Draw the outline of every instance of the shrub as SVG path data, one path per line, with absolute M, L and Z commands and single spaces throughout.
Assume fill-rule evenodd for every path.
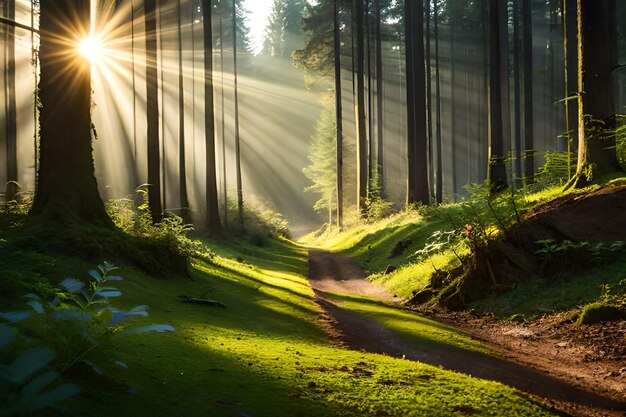
M 624 311 L 617 306 L 609 305 L 602 301 L 584 306 L 576 323 L 580 325 L 600 323 L 600 322 L 617 320 L 625 317 Z
M 210 261 L 214 258 L 214 253 L 199 241 L 190 239 L 187 234 L 194 230 L 193 226 L 187 223 L 179 216 L 170 212 L 166 212 L 161 222 L 155 225 L 152 221 L 147 200 L 147 190 L 140 186 L 137 190 L 137 203 L 129 198 L 110 200 L 106 203 L 107 211 L 116 226 L 130 236 L 150 241 L 158 245 L 167 247 L 176 254 L 185 258 L 194 257 Z
M 118 269 L 106 261 L 95 269 L 88 272 L 90 279 L 87 283 L 74 278 L 67 278 L 60 282 L 54 299 L 48 301 L 35 294 L 23 295 L 29 310 L 0 313 L 0 319 L 15 323 L 23 322 L 25 327 L 58 352 L 61 357 L 61 361 L 67 369 L 83 358 L 91 351 L 109 343 L 116 337 L 148 331 L 174 331 L 172 327 L 168 325 L 143 327 L 129 331 L 120 325 L 121 321 L 130 317 L 144 317 L 148 315 L 146 306 L 138 306 L 126 312 L 118 310 L 110 305 L 110 300 L 122 296 L 122 292 L 118 288 L 111 286 L 111 282 L 122 281 L 122 277 L 111 274 Z
M 268 238 L 277 237 L 290 238 L 288 221 L 279 213 L 273 210 L 269 204 L 257 198 L 254 198 L 244 203 L 243 210 L 243 231 L 241 228 L 239 217 L 239 212 L 237 199 L 233 198 L 228 198 L 228 204 L 227 217 L 228 221 L 226 230 L 231 234 L 245 237 L 257 246 L 264 246 Z

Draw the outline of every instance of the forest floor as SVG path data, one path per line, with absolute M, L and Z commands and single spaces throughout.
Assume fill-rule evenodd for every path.
M 623 398 L 626 391 L 626 365 L 615 358 L 623 357 L 626 328 L 624 322 L 592 326 L 573 326 L 570 319 L 556 314 L 529 324 L 504 323 L 488 316 L 469 313 L 451 313 L 429 310 L 428 315 L 439 321 L 455 327 L 488 345 L 491 354 L 449 345 L 422 343 L 411 340 L 380 320 L 381 314 L 355 307 L 355 301 L 363 302 L 363 297 L 372 298 L 386 304 L 395 304 L 394 309 L 402 309 L 399 298 L 391 296 L 364 278 L 365 274 L 352 260 L 336 253 L 312 249 L 309 253 L 309 280 L 315 292 L 317 302 L 324 310 L 322 321 L 330 338 L 339 344 L 357 350 L 410 359 L 506 384 L 529 394 L 555 410 L 574 416 L 622 416 L 626 408 Z

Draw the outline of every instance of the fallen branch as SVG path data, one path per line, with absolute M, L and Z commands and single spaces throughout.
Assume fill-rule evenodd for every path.
M 189 297 L 185 295 L 181 295 L 180 298 L 182 299 L 181 302 L 186 303 L 214 306 L 217 307 L 226 308 L 226 305 L 223 303 L 218 301 L 207 299 L 191 297 Z

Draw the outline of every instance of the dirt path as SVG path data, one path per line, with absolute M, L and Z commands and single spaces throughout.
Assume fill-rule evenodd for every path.
M 326 292 L 341 294 L 365 296 L 392 303 L 394 299 L 378 287 L 364 279 L 364 274 L 352 261 L 338 254 L 312 249 L 309 253 L 309 272 L 308 277 L 315 292 L 317 302 L 325 311 L 324 318 L 329 336 L 338 343 L 352 349 L 395 356 L 400 356 L 464 373 L 477 377 L 500 382 L 542 399 L 547 406 L 574 416 L 626 416 L 626 402 L 619 402 L 585 390 L 524 365 L 498 358 L 451 346 L 417 345 L 406 341 L 388 329 L 358 314 L 342 308 L 325 296 Z

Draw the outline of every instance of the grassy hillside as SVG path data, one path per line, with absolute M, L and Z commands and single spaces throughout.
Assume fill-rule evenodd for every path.
M 560 186 L 533 193 L 506 194 L 491 200 L 480 187 L 466 200 L 459 203 L 408 210 L 376 222 L 364 222 L 350 229 L 330 235 L 308 235 L 303 242 L 341 252 L 357 261 L 372 281 L 386 288 L 389 292 L 408 300 L 416 293 L 432 286 L 432 282 L 445 281 L 451 275 L 459 275 L 461 270 L 468 267 L 476 247 L 486 251 L 492 242 L 504 238 L 522 228 L 524 213 L 536 207 L 572 193 L 564 194 Z M 550 247 L 543 253 L 535 253 L 535 261 L 540 267 L 536 276 L 527 273 L 527 280 L 506 287 L 484 291 L 479 300 L 473 300 L 468 307 L 492 312 L 501 317 L 519 316 L 534 317 L 541 314 L 574 310 L 579 311 L 592 304 L 626 305 L 626 255 L 622 249 L 623 243 L 611 242 L 598 245 L 592 242 L 547 242 L 542 244 Z M 572 196 L 583 196 L 598 190 L 597 186 L 589 189 L 573 191 Z M 529 242 L 531 253 L 543 249 L 541 241 Z M 581 257 L 590 258 L 584 267 L 579 267 L 577 263 Z M 598 231 L 595 237 L 604 240 Z M 574 224 L 566 227 L 583 228 Z M 611 219 L 606 219 L 609 230 Z M 615 180 L 611 184 L 623 183 Z

